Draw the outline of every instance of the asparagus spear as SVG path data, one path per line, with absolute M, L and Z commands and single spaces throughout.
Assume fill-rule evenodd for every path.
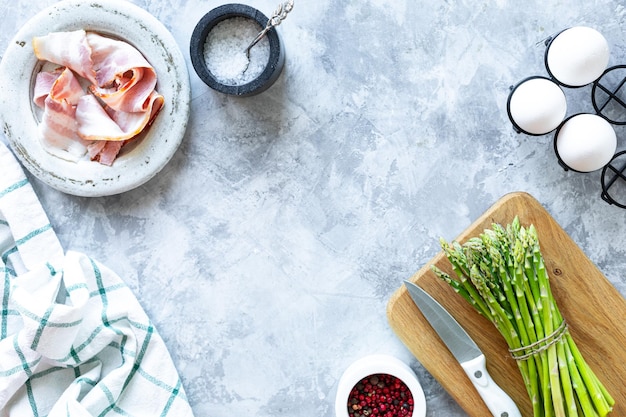
M 516 360 L 532 404 L 534 417 L 603 417 L 610 413 L 615 402 L 582 356 L 569 332 L 551 291 L 549 278 L 540 248 L 536 228 L 532 225 L 525 229 L 517 217 L 506 227 L 496 224 L 479 236 L 471 238 L 465 243 L 439 241 L 456 277 L 452 277 L 435 266 L 430 266 L 434 273 L 471 304 L 477 312 L 491 321 L 506 341 L 513 356 Z

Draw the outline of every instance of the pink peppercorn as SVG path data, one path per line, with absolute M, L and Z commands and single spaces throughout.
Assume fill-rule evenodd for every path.
M 413 398 L 411 393 L 405 383 L 393 375 L 385 374 L 374 374 L 366 377 L 359 381 L 352 389 L 349 396 L 347 405 L 349 417 L 411 417 L 413 413 Z

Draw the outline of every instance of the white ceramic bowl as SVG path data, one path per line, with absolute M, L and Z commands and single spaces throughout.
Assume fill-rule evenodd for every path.
M 425 417 L 426 413 L 426 405 L 424 393 L 420 383 L 415 374 L 409 366 L 395 357 L 387 355 L 378 354 L 364 357 L 351 364 L 344 372 L 339 381 L 337 390 L 335 406 L 335 413 L 336 417 L 349 417 L 347 406 L 351 390 L 359 381 L 368 376 L 376 374 L 386 374 L 394 376 L 404 382 L 413 395 L 414 407 L 412 417 Z
M 184 57 L 173 37 L 160 21 L 143 9 L 126 0 L 64 0 L 39 12 L 22 27 L 9 44 L 0 64 L 0 120 L 13 151 L 25 168 L 41 181 L 59 190 L 69 194 L 92 197 L 116 194 L 127 191 L 143 184 L 159 172 L 171 158 L 181 142 L 185 132 L 189 116 L 190 98 L 189 78 Z M 111 167 L 87 159 L 73 162 L 52 155 L 43 149 L 38 138 L 39 109 L 32 103 L 32 87 L 36 75 L 43 65 L 34 54 L 32 46 L 33 37 L 59 31 L 70 31 L 80 29 L 96 32 L 123 40 L 136 47 L 155 69 L 158 77 L 157 89 L 164 97 L 164 106 L 150 127 L 138 138 L 124 147 Z

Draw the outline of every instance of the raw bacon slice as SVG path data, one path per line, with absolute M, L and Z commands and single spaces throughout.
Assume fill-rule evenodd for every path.
M 60 74 L 52 86 L 50 93 L 50 96 L 55 100 L 67 100 L 72 105 L 76 105 L 78 101 L 85 93 L 79 81 L 71 70 L 66 67 Z
M 90 94 L 86 94 L 80 99 L 76 107 L 76 120 L 78 129 L 77 132 L 81 137 L 87 140 L 124 140 L 129 138 L 126 134 L 114 121 L 98 101 L 96 97 Z
M 44 109 L 41 122 L 38 127 L 41 143 L 50 153 L 74 161 L 85 155 L 86 151 L 86 143 L 78 136 L 75 115 L 75 106 L 80 97 L 84 95 L 84 91 L 71 70 L 66 68 L 61 71 L 39 73 L 36 80 L 34 101 Z M 46 87 L 49 91 L 44 94 Z
M 120 128 L 129 133 L 138 134 L 150 125 L 163 106 L 164 102 L 164 97 L 155 91 L 152 91 L 149 97 L 145 100 L 147 111 L 139 112 L 132 112 L 116 111 L 112 112 L 112 118 L 120 127 Z
M 104 102 L 113 109 L 128 112 L 148 111 L 150 103 L 149 98 L 156 85 L 157 77 L 153 68 L 138 50 L 129 44 L 93 33 L 87 33 L 87 40 L 92 50 L 92 58 L 97 82 L 90 90 Z
M 51 62 L 71 69 L 94 84 L 96 82 L 95 73 L 91 56 L 91 48 L 87 41 L 86 32 L 83 30 L 76 31 L 62 32 L 52 32 L 47 35 L 33 38 L 33 47 L 35 54 L 38 59 Z
M 53 85 L 56 81 L 60 74 L 60 72 L 54 72 L 42 71 L 37 74 L 33 94 L 33 100 L 38 107 L 43 108 L 45 104 L 45 100 L 49 95 Z
M 103 149 L 107 142 L 105 141 L 92 141 L 87 147 L 88 154 L 91 160 L 97 160 L 99 157 L 100 151 L 101 153 Z M 124 142 L 119 142 L 122 143 Z
M 44 148 L 50 153 L 63 159 L 74 161 L 78 160 L 86 154 L 87 149 L 86 144 L 77 134 L 77 126 L 75 118 L 75 107 L 66 100 L 55 100 L 49 95 L 45 100 L 44 112 L 39 127 L 40 140 Z
M 71 105 L 76 105 L 79 99 L 85 92 L 73 72 L 67 68 L 51 72 L 43 71 L 37 74 L 33 96 L 34 103 L 43 109 L 46 97 L 49 95 L 55 100 L 67 99 Z
M 33 100 L 39 107 L 43 108 L 45 104 L 45 99 L 51 95 L 53 100 L 67 100 L 71 105 L 76 105 L 81 97 L 85 95 L 85 91 L 72 71 L 67 68 L 63 68 L 59 70 L 50 72 L 44 71 L 38 73 L 35 82 L 35 86 L 33 90 Z
M 93 141 L 88 147 L 88 152 L 92 160 L 96 160 L 102 164 L 106 165 L 111 166 L 116 158 L 122 147 L 126 143 L 123 141 Z
M 33 39 L 33 45 L 37 58 L 64 66 L 62 70 L 38 73 L 33 95 L 34 102 L 45 110 L 40 129 L 45 148 L 50 152 L 54 147 L 59 148 L 53 154 L 60 156 L 59 151 L 67 151 L 73 159 L 88 153 L 91 159 L 110 166 L 124 144 L 134 138 L 152 123 L 164 104 L 164 98 L 156 90 L 157 76 L 154 69 L 138 50 L 127 43 L 82 30 L 70 32 L 57 32 Z M 86 94 L 76 73 L 90 84 Z
M 81 97 L 76 108 L 76 119 L 78 127 L 78 135 L 85 140 L 98 141 L 124 141 L 132 138 L 139 134 L 153 119 L 163 105 L 163 97 L 154 91 L 149 99 L 151 112 L 146 111 L 142 112 L 129 112 L 117 111 L 111 108 L 104 108 L 95 96 L 88 94 Z

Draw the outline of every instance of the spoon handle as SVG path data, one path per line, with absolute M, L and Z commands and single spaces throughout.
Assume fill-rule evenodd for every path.
M 277 26 L 286 18 L 288 13 L 293 9 L 294 4 L 294 0 L 288 0 L 283 3 L 280 3 L 277 8 L 269 19 L 265 27 L 255 38 L 248 46 L 245 51 L 247 57 L 249 58 L 250 49 L 260 41 L 271 28 Z

